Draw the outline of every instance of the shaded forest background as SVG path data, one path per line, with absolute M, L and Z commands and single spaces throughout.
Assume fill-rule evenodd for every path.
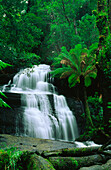
M 11 0 L 1 1 L 0 10 L 0 47 L 1 49 L 0 54 L 0 58 L 3 61 L 13 65 L 13 68 L 18 68 L 24 67 L 31 66 L 31 64 L 36 64 L 43 63 L 50 64 L 54 61 L 54 57 L 56 57 L 60 52 L 63 45 L 69 50 L 75 47 L 75 45 L 80 44 L 84 47 L 88 47 L 94 43 L 99 42 L 99 32 L 96 25 L 96 18 L 92 11 L 97 9 L 97 0 L 89 1 L 91 0 L 87 0 L 78 1 L 70 0 L 44 1 L 38 0 L 40 1 L 33 0 L 25 1 L 27 0 L 21 1 L 15 0 L 9 1 Z

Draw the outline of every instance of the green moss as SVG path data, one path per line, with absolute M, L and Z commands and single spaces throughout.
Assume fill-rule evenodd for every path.
M 3 170 L 6 168 L 4 167 L 8 167 L 9 163 L 9 156 L 7 152 L 3 150 L 0 150 L 0 169 Z
M 69 157 L 57 157 L 59 158 L 55 157 L 51 157 L 53 158 L 49 158 L 50 163 L 51 162 L 55 169 L 60 170 L 65 169 L 63 170 L 71 169 L 69 170 L 74 170 L 75 169 L 76 170 L 78 167 L 79 166 L 78 161 L 73 158 Z

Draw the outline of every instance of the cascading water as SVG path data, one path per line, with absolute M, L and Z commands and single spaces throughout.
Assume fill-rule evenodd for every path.
M 14 76 L 13 80 L 13 84 L 11 84 L 11 89 L 8 91 L 15 93 L 21 93 L 21 99 L 22 105 L 24 108 L 23 120 L 24 126 L 24 131 L 21 135 L 34 137 L 39 138 L 48 139 L 52 139 L 70 141 L 74 141 L 78 136 L 78 132 L 77 125 L 75 117 L 72 112 L 69 108 L 66 101 L 65 97 L 61 95 L 58 95 L 55 88 L 51 82 L 51 79 L 49 75 L 50 70 L 50 66 L 46 65 L 42 64 L 44 65 L 35 66 L 32 68 L 30 68 L 22 70 Z M 53 102 L 53 107 L 51 103 L 50 104 L 49 96 L 52 96 Z M 18 129 L 17 128 L 16 133 L 20 130 Z M 5 91 L 6 87 L 6 85 L 4 89 L 3 91 Z

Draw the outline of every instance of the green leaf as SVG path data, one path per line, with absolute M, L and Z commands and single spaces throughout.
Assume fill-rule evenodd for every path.
M 0 107 L 4 107 L 2 106 L 7 107 L 11 108 L 9 105 L 0 98 Z
M 12 66 L 11 65 L 4 62 L 0 60 L 0 70 L 1 70 L 6 67 L 8 66 Z
M 95 79 L 97 77 L 97 73 L 96 72 L 92 72 L 88 75 L 91 77 Z
M 68 80 L 69 84 L 70 87 L 74 87 L 77 83 L 77 77 L 79 77 L 75 74 L 71 74 L 73 75 L 69 76 Z
M 0 91 L 0 95 L 6 97 L 6 95 Z
M 49 72 L 51 73 L 53 77 L 60 77 L 62 73 L 69 71 L 69 72 L 73 69 L 69 67 L 64 67 L 62 68 L 57 68 L 56 70 Z
M 88 75 L 86 78 L 85 76 L 85 86 L 87 87 L 91 85 L 91 79 Z

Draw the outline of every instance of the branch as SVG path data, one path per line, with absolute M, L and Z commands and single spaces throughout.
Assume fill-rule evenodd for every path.
M 63 9 L 65 16 L 65 17 L 69 24 L 70 26 L 70 21 L 67 15 L 66 14 L 65 8 L 64 1 L 62 0 Z

